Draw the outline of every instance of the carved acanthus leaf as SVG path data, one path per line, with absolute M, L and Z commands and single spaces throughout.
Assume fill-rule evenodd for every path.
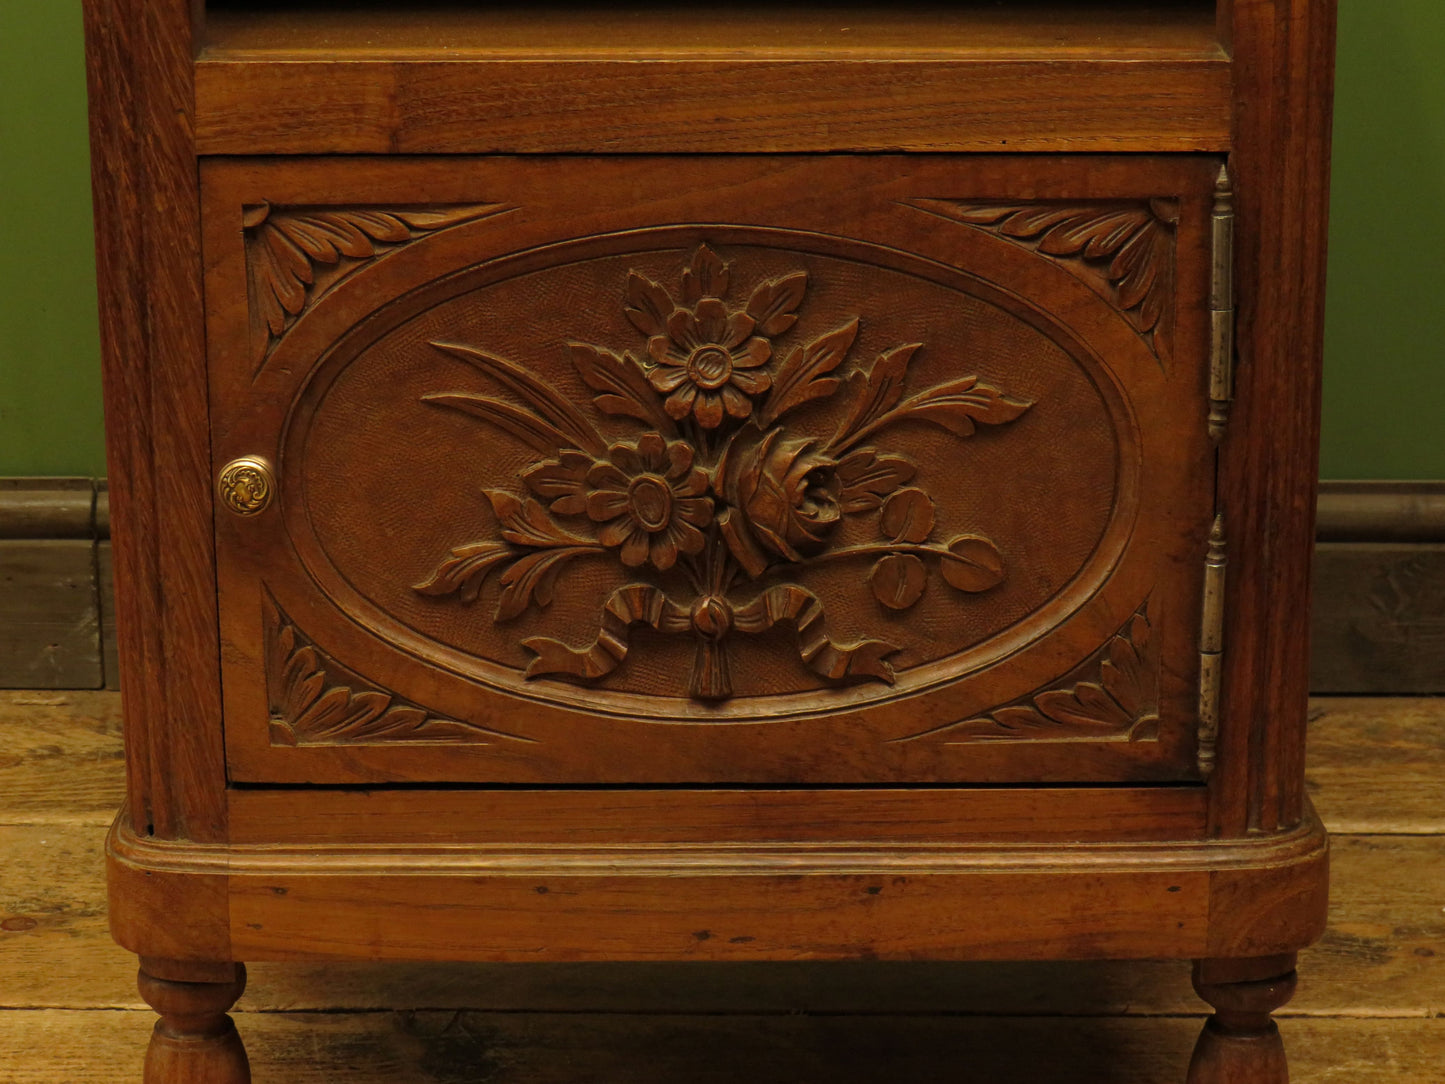
M 1046 688 L 983 715 L 896 740 L 951 744 L 1007 740 L 1082 741 L 1136 741 L 1156 738 L 1158 726 L 1159 670 L 1158 643 L 1149 619 L 1147 600 L 1114 636 L 1076 670 L 1077 679 Z
M 501 213 L 507 208 L 499 204 L 476 204 L 427 209 L 350 209 L 303 207 L 279 207 L 263 203 L 244 208 L 243 217 L 252 312 L 259 321 L 256 350 L 258 363 L 266 357 L 298 317 L 357 262 L 367 260 L 437 230 Z
M 267 689 L 272 744 L 289 746 L 423 742 L 490 744 L 501 741 L 532 741 L 524 738 L 433 715 L 429 711 L 366 682 L 339 665 L 305 638 L 267 593 L 264 602 Z
M 918 209 L 991 232 L 1059 261 L 1096 288 L 1122 312 L 1161 359 L 1167 359 L 1172 321 L 1171 300 L 1178 205 L 1170 200 L 1081 203 L 1042 201 L 1035 203 L 1001 203 L 930 199 L 911 201 Z

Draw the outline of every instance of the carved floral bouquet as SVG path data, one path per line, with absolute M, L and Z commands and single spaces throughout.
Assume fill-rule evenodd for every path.
M 966 439 L 979 425 L 1010 423 L 1031 406 L 967 375 L 905 397 L 906 370 L 921 343 L 902 344 L 840 377 L 859 330 L 859 319 L 781 352 L 776 341 L 794 327 L 809 281 L 804 270 L 759 283 L 740 307 L 730 299 L 731 267 L 703 243 L 681 274 L 681 299 L 636 270 L 628 276 L 625 315 L 648 341 L 643 358 L 579 342 L 569 343 L 573 362 L 601 414 L 634 419 L 641 430 L 635 438 L 608 444 L 588 414 L 519 365 L 465 345 L 432 344 L 483 372 L 521 401 L 469 394 L 432 394 L 425 401 L 472 414 L 537 449 L 545 456 L 522 473 L 525 495 L 494 488 L 486 493 L 500 526 L 500 538 L 458 546 L 417 591 L 475 602 L 487 577 L 499 570 L 498 622 L 550 604 L 559 575 L 570 560 L 609 553 L 638 576 L 607 599 L 595 642 L 579 649 L 543 636 L 523 641 L 534 655 L 526 674 L 594 681 L 612 672 L 626 658 L 629 627 L 636 623 L 697 639 L 691 695 L 713 701 L 731 696 L 726 647 L 729 637 L 792 624 L 804 664 L 825 681 L 895 680 L 888 657 L 900 649 L 880 640 L 836 645 L 825 634 L 822 602 L 792 578 L 803 563 L 871 557 L 870 588 L 881 605 L 901 611 L 921 599 L 932 559 L 947 583 L 963 592 L 985 592 L 1004 579 L 1003 559 L 992 541 L 973 533 L 934 543 L 934 504 L 924 490 L 911 486 L 916 464 L 872 443 L 888 427 L 903 421 L 930 423 Z M 845 395 L 841 421 L 827 438 L 795 432 L 785 419 L 805 403 Z M 876 515 L 880 542 L 844 547 L 829 545 L 844 516 Z

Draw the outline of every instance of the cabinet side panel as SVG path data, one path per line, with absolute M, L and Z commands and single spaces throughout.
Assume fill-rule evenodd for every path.
M 192 133 L 191 8 L 189 1 L 91 0 L 87 7 L 95 183 L 114 547 L 117 556 L 122 682 L 125 689 L 132 813 L 158 835 L 214 841 L 224 835 L 224 780 L 218 688 L 213 543 L 209 504 L 208 418 L 204 388 L 197 179 Z
M 1235 420 L 1222 452 L 1221 495 L 1232 543 L 1227 608 L 1224 730 L 1214 827 L 1223 835 L 1293 825 L 1302 817 L 1303 753 L 1308 677 L 1307 606 L 1317 470 L 1335 4 L 1332 0 L 1233 0 L 1233 38 L 1236 60 L 1236 148 L 1234 163 L 1238 202 L 1239 350 Z
M 90 0 L 84 5 L 95 231 L 113 549 L 115 565 L 115 599 L 120 633 L 127 644 L 121 655 L 123 700 L 127 743 L 127 793 L 131 820 L 142 827 L 151 822 L 148 794 L 151 774 L 148 720 L 159 701 L 158 637 L 148 616 L 156 613 L 154 552 L 128 540 L 155 537 L 153 500 L 149 491 L 148 403 L 144 393 L 148 375 L 140 268 L 143 252 L 139 215 L 133 202 L 142 180 L 135 138 L 138 108 L 137 70 L 132 62 L 135 28 L 118 0 Z

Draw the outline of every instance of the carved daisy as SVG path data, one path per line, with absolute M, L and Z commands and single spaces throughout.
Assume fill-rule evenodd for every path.
M 702 530 L 712 521 L 713 503 L 706 495 L 709 479 L 703 470 L 694 468 L 694 450 L 682 441 L 667 442 L 656 431 L 644 434 L 636 444 L 617 443 L 608 448 L 608 462 L 597 462 L 587 473 L 586 514 L 599 525 L 597 538 L 606 546 L 619 549 L 623 565 L 636 568 L 648 562 L 661 571 L 672 568 L 680 554 L 700 553 L 706 540 Z
M 771 347 L 767 339 L 753 334 L 758 322 L 745 311 L 729 312 L 721 299 L 703 296 L 693 310 L 678 308 L 669 315 L 666 335 L 654 335 L 649 341 L 649 351 L 655 362 L 647 377 L 655 389 L 668 395 L 664 406 L 670 417 L 680 420 L 692 414 L 705 430 L 719 427 L 725 414 L 742 420 L 751 414 L 751 397 L 766 391 L 771 386 L 771 375 L 760 370 L 771 358 Z

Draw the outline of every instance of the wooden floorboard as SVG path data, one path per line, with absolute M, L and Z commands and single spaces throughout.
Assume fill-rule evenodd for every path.
M 362 1014 L 239 1014 L 257 1084 L 632 1084 L 900 1084 L 1048 1082 L 1052 1084 L 1163 1084 L 1181 1081 L 1200 1022 L 1188 1017 L 1018 1017 L 747 1015 L 736 1016 L 419 1012 L 382 1012 Z M 151 1019 L 145 1012 L 40 1011 L 7 1014 L 0 1027 L 0 1076 L 6 1084 L 113 1084 L 140 1080 L 142 1054 Z M 1293 1084 L 1438 1084 L 1445 1059 L 1445 1020 L 1287 1019 L 1281 1027 L 1290 1052 Z
M 407 1084 L 649 1082 L 972 1081 L 1133 1082 L 1181 1080 L 1202 1011 L 1182 963 L 858 964 L 629 965 L 255 965 L 237 1015 L 261 1084 Z M 1297 1083 L 1320 1082 L 1442 1084 L 1445 1064 L 1445 700 L 1318 699 L 1313 703 L 1309 777 L 1312 796 L 1334 834 L 1332 920 L 1321 943 L 1302 957 L 1300 994 L 1281 1015 Z M 115 693 L 0 693 L 0 1084 L 81 1084 L 136 1081 L 151 1017 L 134 990 L 134 958 L 114 946 L 106 932 L 102 856 L 104 828 L 121 798 L 120 725 Z
M 1306 775 L 1307 786 L 1331 831 L 1339 833 L 1384 834 L 1445 834 L 1445 697 L 1401 698 L 1318 697 L 1312 700 Z
M 0 825 L 66 824 L 105 827 L 112 821 L 125 795 L 119 694 L 113 692 L 29 691 L 0 690 Z

